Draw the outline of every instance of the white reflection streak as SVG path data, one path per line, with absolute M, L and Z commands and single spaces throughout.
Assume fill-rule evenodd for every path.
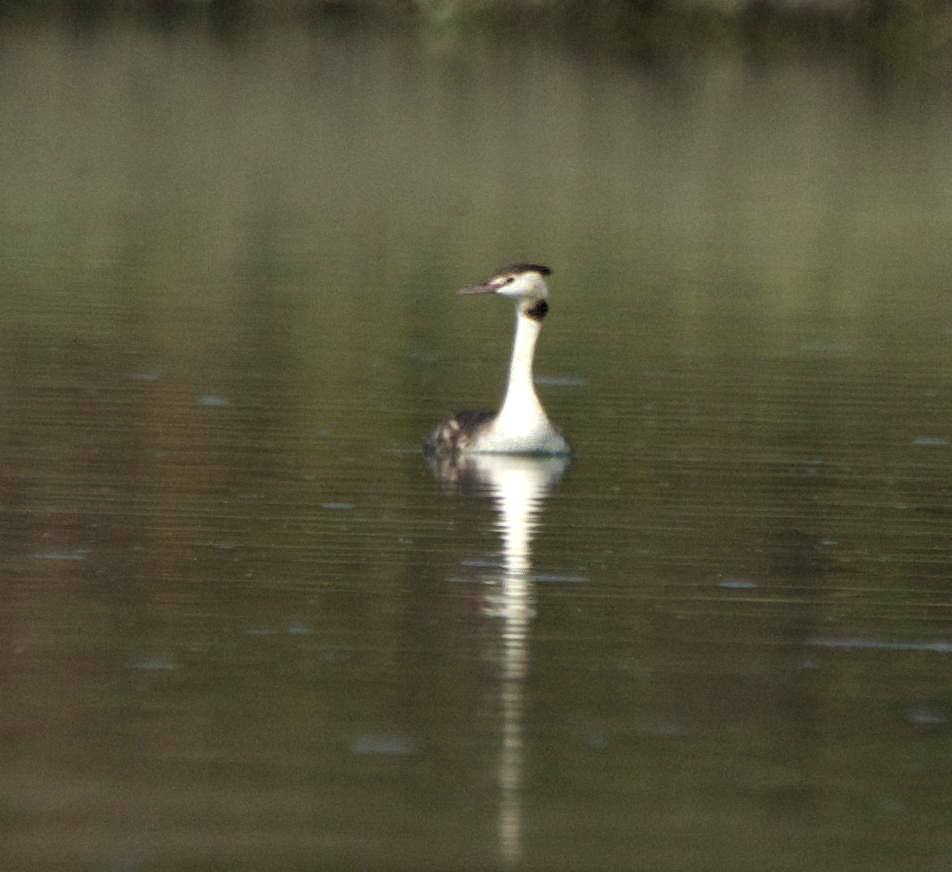
M 498 525 L 501 532 L 503 563 L 501 578 L 487 588 L 483 598 L 484 613 L 500 620 L 499 647 L 500 681 L 501 747 L 497 770 L 499 797 L 497 840 L 500 857 L 510 867 L 519 862 L 522 851 L 522 786 L 524 762 L 524 685 L 530 663 L 530 631 L 535 609 L 531 578 L 531 539 L 537 525 L 541 501 L 569 465 L 566 458 L 535 459 L 510 457 L 480 457 L 473 462 L 479 480 L 490 487 L 499 513 Z
M 531 535 L 537 497 L 524 479 L 506 474 L 494 482 L 495 497 L 500 516 L 503 552 L 503 573 L 497 589 L 489 588 L 484 597 L 484 612 L 500 618 L 500 705 L 502 741 L 497 772 L 500 793 L 497 826 L 497 839 L 500 856 L 509 865 L 517 864 L 521 856 L 522 812 L 521 791 L 524 762 L 523 718 L 524 714 L 524 681 L 528 672 L 530 625 L 535 613 L 529 576 Z

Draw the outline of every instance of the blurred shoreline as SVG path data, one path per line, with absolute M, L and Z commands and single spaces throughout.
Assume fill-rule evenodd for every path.
M 167 29 L 204 28 L 218 38 L 237 38 L 261 28 L 284 26 L 324 29 L 379 25 L 436 30 L 442 37 L 460 39 L 485 31 L 565 39 L 592 51 L 612 51 L 642 62 L 690 56 L 698 51 L 739 49 L 765 58 L 792 50 L 855 55 L 887 69 L 920 70 L 946 75 L 952 71 L 952 4 L 942 0 L 641 0 L 0 0 L 0 28 L 20 24 L 56 22 L 79 29 L 96 29 L 132 22 Z

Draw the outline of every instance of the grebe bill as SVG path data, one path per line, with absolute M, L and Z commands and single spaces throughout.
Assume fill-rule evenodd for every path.
M 426 441 L 424 448 L 427 453 L 485 453 L 567 455 L 572 453 L 572 449 L 559 430 L 549 420 L 535 392 L 532 376 L 533 357 L 543 318 L 549 310 L 548 291 L 544 276 L 551 274 L 549 268 L 538 264 L 524 263 L 510 266 L 497 272 L 483 283 L 462 289 L 459 294 L 493 294 L 514 299 L 516 304 L 516 326 L 507 389 L 500 411 L 461 411 L 438 425 Z

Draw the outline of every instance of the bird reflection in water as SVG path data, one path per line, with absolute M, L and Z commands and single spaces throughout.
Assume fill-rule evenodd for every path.
M 497 842 L 501 860 L 510 865 L 517 863 L 521 855 L 522 811 L 521 793 L 524 762 L 524 738 L 525 682 L 530 664 L 530 638 L 532 621 L 535 615 L 535 599 L 533 594 L 531 540 L 540 523 L 542 502 L 559 481 L 571 462 L 568 456 L 524 456 L 501 454 L 457 454 L 453 455 L 431 455 L 427 459 L 436 476 L 449 488 L 465 495 L 490 496 L 498 512 L 497 526 L 501 539 L 502 568 L 499 577 L 487 578 L 482 598 L 482 613 L 498 622 L 494 653 L 499 664 L 499 697 L 501 724 L 501 745 L 497 768 L 499 803 L 497 823 Z

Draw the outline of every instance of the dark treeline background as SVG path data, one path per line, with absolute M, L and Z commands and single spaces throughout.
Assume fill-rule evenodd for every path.
M 289 23 L 323 27 L 332 24 L 343 28 L 373 21 L 410 26 L 416 24 L 458 35 L 472 29 L 518 27 L 528 34 L 542 30 L 576 39 L 583 45 L 609 46 L 643 62 L 694 54 L 699 48 L 738 47 L 768 55 L 797 47 L 811 50 L 852 52 L 877 69 L 925 70 L 932 74 L 952 73 L 949 48 L 952 43 L 952 6 L 943 0 L 0 0 L 0 21 L 57 17 L 79 27 L 99 27 L 123 17 L 138 18 L 163 27 L 205 26 L 223 38 L 236 37 L 250 28 Z

